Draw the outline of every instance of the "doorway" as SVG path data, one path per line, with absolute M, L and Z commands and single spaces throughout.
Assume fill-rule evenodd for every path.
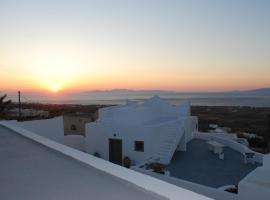
M 116 164 L 121 165 L 122 165 L 122 140 L 120 139 L 109 139 L 109 161 Z

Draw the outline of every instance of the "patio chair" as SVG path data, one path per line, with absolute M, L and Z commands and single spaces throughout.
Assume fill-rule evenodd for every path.
M 246 164 L 249 163 L 255 164 L 253 163 L 255 163 L 253 158 L 254 158 L 255 153 L 251 152 L 246 152 L 245 155 L 245 160 L 244 160 Z

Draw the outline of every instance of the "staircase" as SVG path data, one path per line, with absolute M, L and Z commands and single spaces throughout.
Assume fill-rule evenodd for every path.
M 178 126 L 176 126 L 167 128 L 166 129 L 163 135 L 161 136 L 160 141 L 160 145 L 157 153 L 155 157 L 158 161 L 159 160 L 158 162 L 166 165 L 170 163 L 172 157 L 176 149 L 178 144 L 179 144 L 180 140 L 184 134 L 182 133 L 184 133 L 182 129 L 177 127 Z

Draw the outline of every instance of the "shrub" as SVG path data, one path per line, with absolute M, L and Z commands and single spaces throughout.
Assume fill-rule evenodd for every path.
M 93 155 L 96 157 L 101 158 L 100 154 L 97 152 L 96 151 Z
M 127 168 L 130 168 L 131 164 L 131 159 L 127 156 L 125 156 L 123 160 L 123 166 Z
M 153 173 L 154 172 L 162 174 L 165 174 L 165 166 L 163 164 L 159 163 L 151 163 L 150 166 L 151 169 L 153 169 Z

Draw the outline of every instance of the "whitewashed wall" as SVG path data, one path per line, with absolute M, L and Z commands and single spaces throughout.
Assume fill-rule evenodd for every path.
M 64 136 L 64 144 L 70 147 L 72 147 L 78 150 L 85 151 L 85 137 L 80 135 L 66 135 L 68 136 Z
M 63 144 L 64 142 L 64 134 L 63 121 L 63 117 L 61 116 L 62 117 L 57 117 L 49 119 L 36 120 L 30 121 L 22 121 L 24 122 L 13 121 L 11 122 L 25 129 L 36 133 L 37 134 Z
M 86 126 L 86 152 L 92 154 L 98 152 L 104 160 L 109 160 L 109 138 L 116 139 L 122 139 L 122 148 L 123 156 L 129 156 L 134 163 L 142 162 L 146 160 L 154 154 L 158 145 L 158 135 L 154 132 L 152 128 L 148 127 L 124 126 L 100 123 L 87 123 Z M 139 152 L 134 150 L 134 141 L 144 141 L 144 152 Z M 116 134 L 116 136 L 113 135 Z
M 263 161 L 263 166 L 269 169 L 270 171 L 270 153 L 269 153 L 265 155 L 264 154 Z
M 238 185 L 239 195 L 239 200 L 251 200 L 255 199 L 262 200 L 269 200 L 270 198 L 270 154 L 268 154 L 263 156 L 263 164 L 262 166 L 257 168 L 246 176 L 244 179 L 242 179 Z
M 122 147 L 123 157 L 126 156 L 130 157 L 134 164 L 143 163 L 151 158 L 155 158 L 158 152 L 161 152 L 162 142 L 166 141 L 166 134 L 170 128 L 174 130 L 178 125 L 181 122 L 175 121 L 165 123 L 151 126 L 124 125 L 115 124 L 113 123 L 111 124 L 99 122 L 90 123 L 86 124 L 86 152 L 93 154 L 96 152 L 100 154 L 105 160 L 109 160 L 109 138 L 122 139 Z M 144 152 L 139 152 L 134 150 L 134 141 L 144 141 Z M 180 131 L 176 134 L 183 134 L 183 132 Z M 116 136 L 113 135 L 116 134 Z
M 266 167 L 262 166 L 264 167 L 259 167 L 257 168 L 249 174 L 243 179 L 242 179 L 238 185 L 239 199 L 240 200 L 255 200 L 253 199 L 262 200 L 269 200 L 270 198 L 270 169 Z
M 123 106 L 117 106 L 105 108 L 99 110 L 99 119 L 93 123 L 86 124 L 86 151 L 91 154 L 96 152 L 100 154 L 102 158 L 109 160 L 109 138 L 122 139 L 122 148 L 123 156 L 127 156 L 134 160 L 134 163 L 139 163 L 144 162 L 150 158 L 154 158 L 157 157 L 157 151 L 162 153 L 160 157 L 169 158 L 174 152 L 182 137 L 176 137 L 185 133 L 184 141 L 180 144 L 185 146 L 185 143 L 192 139 L 192 130 L 191 125 L 195 124 L 190 119 L 190 106 L 188 102 L 179 106 L 174 106 L 156 96 L 148 100 L 144 104 L 129 103 Z M 162 152 L 162 147 L 161 143 L 168 139 L 163 135 L 167 133 L 173 137 L 176 132 L 175 141 L 172 142 L 172 148 L 168 150 L 163 145 L 164 151 Z M 134 151 L 134 141 L 144 141 L 144 152 L 140 152 Z M 178 148 L 182 150 L 186 148 Z M 185 127 L 183 124 L 185 121 Z M 167 151 L 169 152 L 167 156 Z
M 47 138 L 60 143 L 71 147 L 79 150 L 84 151 L 85 149 L 85 140 L 83 136 L 75 135 L 64 136 L 63 116 L 49 119 L 36 120 L 30 121 L 25 121 L 21 122 L 15 121 L 9 121 L 9 122 L 25 129 L 33 132 L 39 135 Z

